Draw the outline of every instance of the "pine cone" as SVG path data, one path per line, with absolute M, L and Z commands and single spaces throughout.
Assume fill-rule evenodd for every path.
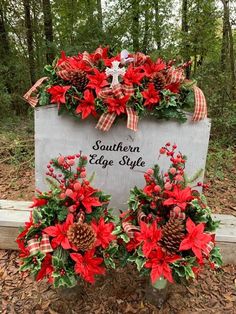
M 73 223 L 69 228 L 67 232 L 67 236 L 69 241 L 70 242 L 78 248 L 79 250 L 86 251 L 92 248 L 96 239 L 95 234 L 91 226 L 86 223 Z
M 80 92 L 84 91 L 89 81 L 87 77 L 85 72 L 79 69 L 75 71 L 70 71 L 69 73 L 70 81 Z
M 166 80 L 164 75 L 160 72 L 156 72 L 153 76 L 152 81 L 154 84 L 156 90 L 161 90 L 165 87 L 166 83 Z
M 174 218 L 170 218 L 168 222 L 162 227 L 162 237 L 160 241 L 161 246 L 166 249 L 169 253 L 173 254 L 178 252 L 180 244 L 184 238 L 185 236 L 184 229 L 185 231 L 183 220 L 178 219 Z

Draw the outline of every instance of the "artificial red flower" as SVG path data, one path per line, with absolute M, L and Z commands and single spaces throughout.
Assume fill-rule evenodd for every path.
M 101 206 L 102 204 L 99 200 L 99 198 L 92 195 L 98 190 L 93 189 L 91 186 L 87 185 L 82 185 L 80 189 L 77 191 L 72 191 L 71 189 L 71 194 L 67 193 L 67 197 L 68 196 L 76 202 L 81 202 L 85 209 L 88 214 L 92 212 L 92 207 L 95 206 L 93 207 Z
M 48 201 L 47 199 L 33 197 L 33 204 L 29 207 L 31 208 L 36 207 L 40 207 L 46 205 Z
M 32 212 L 30 212 L 29 222 L 25 222 L 25 226 L 23 231 L 17 236 L 16 242 L 18 243 L 18 241 L 19 241 L 25 237 L 25 236 L 28 232 L 31 227 L 34 223 L 33 222 Z
M 19 249 L 20 251 L 19 257 L 21 258 L 25 258 L 29 256 L 30 254 L 30 253 L 27 247 L 25 247 L 24 240 L 25 239 L 17 239 L 16 241 Z
M 173 93 L 179 93 L 180 91 L 180 83 L 172 83 L 167 85 L 166 84 L 165 89 L 169 90 Z
M 38 273 L 36 277 L 36 281 L 40 281 L 41 280 L 45 277 L 49 277 L 49 280 L 50 282 L 52 271 L 53 273 L 52 258 L 51 254 L 48 254 L 48 252 L 42 262 L 41 267 L 41 268 Z
M 132 239 L 126 244 L 126 248 L 128 252 L 130 252 L 134 250 L 139 246 L 140 242 L 134 238 Z
M 141 85 L 141 80 L 143 79 L 144 75 L 145 74 L 141 72 L 141 68 L 135 68 L 131 65 L 130 64 L 126 71 L 123 77 L 125 84 L 130 85 L 134 84 Z
M 56 224 L 55 226 L 51 226 L 44 229 L 43 232 L 44 232 L 50 236 L 54 238 L 53 239 L 51 242 L 52 248 L 54 249 L 58 247 L 60 245 L 65 249 L 70 249 L 71 247 L 71 245 L 67 237 L 67 232 L 70 226 L 73 222 L 74 218 L 73 214 L 68 214 L 66 221 L 62 224 Z
M 126 105 L 130 97 L 130 96 L 127 95 L 121 98 L 107 98 L 106 101 L 108 104 L 108 112 L 114 112 L 118 115 L 119 115 L 126 112 Z
M 111 222 L 106 224 L 103 217 L 101 217 L 98 222 L 94 221 L 91 224 L 92 227 L 96 234 L 96 241 L 95 246 L 102 246 L 102 248 L 106 249 L 111 241 L 116 239 L 116 238 L 112 233 L 112 232 L 114 229 L 114 224 Z
M 145 189 L 144 187 L 143 192 L 149 196 L 153 196 L 152 195 L 155 191 L 156 184 L 154 183 L 156 182 L 152 182 L 151 184 L 145 186 Z
M 89 80 L 89 84 L 88 82 L 87 87 L 89 87 L 93 89 L 95 89 L 97 95 L 99 93 L 102 88 L 108 85 L 107 78 L 106 74 L 102 72 L 99 72 L 99 70 L 95 68 L 93 70 L 94 74 L 92 75 L 88 75 L 87 77 Z
M 66 102 L 65 96 L 67 91 L 72 87 L 70 86 L 64 86 L 56 85 L 49 88 L 48 87 L 47 92 L 51 94 L 51 103 L 54 103 L 59 105 L 61 104 L 65 104 Z
M 104 65 L 107 67 L 112 67 L 112 62 L 115 61 L 120 61 L 121 60 L 120 55 L 117 55 L 117 56 L 110 58 L 108 58 L 104 59 Z
M 193 221 L 189 218 L 188 217 L 186 224 L 186 228 L 188 232 L 187 236 L 184 239 L 181 243 L 179 249 L 180 251 L 187 250 L 191 249 L 195 255 L 199 260 L 201 262 L 203 261 L 202 252 L 203 251 L 205 250 L 207 245 L 211 240 L 212 239 L 210 234 L 203 233 L 204 229 L 204 224 L 202 223 L 195 225 Z
M 151 280 L 153 284 L 162 276 L 168 280 L 169 282 L 173 282 L 172 271 L 169 265 L 171 263 L 172 263 L 181 258 L 180 256 L 176 255 L 171 255 L 173 256 L 168 255 L 159 247 L 158 246 L 157 250 L 153 251 L 150 253 L 148 261 L 144 264 L 146 268 L 151 268 Z
M 152 109 L 154 105 L 158 104 L 161 98 L 159 93 L 155 88 L 154 84 L 152 83 L 151 82 L 148 86 L 148 89 L 147 89 L 142 92 L 141 93 L 145 99 L 144 106 L 146 106 L 150 109 Z
M 150 225 L 146 224 L 146 223 L 141 221 L 140 224 L 140 232 L 135 232 L 135 240 L 139 241 L 139 243 L 143 242 L 142 249 L 144 256 L 147 257 L 149 256 L 150 252 L 158 247 L 158 242 L 161 238 L 161 230 L 159 229 L 157 229 L 157 225 L 156 222 L 154 222 Z
M 100 266 L 103 261 L 103 258 L 100 258 L 94 257 L 95 250 L 93 249 L 88 251 L 83 255 L 78 253 L 71 253 L 70 256 L 76 263 L 75 266 L 75 271 L 76 273 L 81 275 L 82 278 L 91 283 L 95 283 L 95 279 L 94 276 L 98 274 L 105 274 L 105 270 L 104 267 Z
M 142 67 L 143 71 L 144 69 L 145 75 L 145 76 L 149 78 L 151 77 L 157 72 L 163 71 L 166 67 L 166 65 L 163 61 L 163 60 L 159 58 L 156 62 L 153 62 L 150 58 Z
M 181 189 L 180 186 L 176 185 L 175 184 L 173 191 L 169 191 L 165 190 L 165 194 L 166 194 L 170 197 L 164 201 L 163 204 L 164 205 L 166 206 L 175 205 L 179 206 L 184 211 L 187 205 L 187 202 L 191 201 L 194 197 L 192 196 L 192 192 L 190 187 L 184 188 L 186 189 Z
M 82 113 L 82 119 L 84 119 L 88 117 L 91 113 L 94 116 L 96 116 L 95 103 L 95 99 L 91 90 L 86 89 L 84 93 L 83 98 L 80 102 L 76 109 L 76 113 Z

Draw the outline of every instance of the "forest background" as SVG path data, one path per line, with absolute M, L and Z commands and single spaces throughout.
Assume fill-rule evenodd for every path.
M 129 51 L 141 51 L 155 58 L 174 59 L 180 62 L 192 60 L 192 67 L 187 69 L 187 76 L 192 79 L 196 79 L 199 87 L 204 91 L 208 104 L 208 115 L 212 120 L 211 140 L 208 158 L 208 177 L 223 180 L 225 176 L 225 170 L 231 176 L 234 159 L 235 161 L 236 125 L 236 3 L 232 0 L 180 0 L 176 1 L 164 0 L 113 0 L 109 1 L 93 0 L 0 0 L 0 145 L 0 165 L 12 164 L 20 166 L 23 164 L 28 167 L 34 167 L 33 148 L 33 109 L 24 101 L 22 96 L 38 78 L 44 76 L 44 65 L 50 63 L 63 50 L 69 55 L 76 54 L 85 50 L 92 52 L 100 45 L 105 46 L 109 45 L 114 53 L 118 52 L 125 48 Z

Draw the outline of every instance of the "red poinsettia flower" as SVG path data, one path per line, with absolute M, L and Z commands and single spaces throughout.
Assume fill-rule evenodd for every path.
M 126 248 L 128 252 L 130 252 L 134 250 L 139 246 L 140 242 L 141 241 L 139 241 L 134 238 L 132 239 L 126 244 Z
M 19 243 L 17 242 L 21 240 L 19 239 L 23 239 L 28 232 L 31 227 L 34 223 L 33 222 L 32 212 L 30 212 L 29 222 L 25 222 L 25 226 L 23 231 L 17 236 L 16 242 Z
M 151 82 L 148 86 L 148 89 L 147 89 L 142 92 L 141 93 L 145 99 L 144 106 L 146 106 L 150 109 L 152 109 L 154 105 L 158 104 L 161 98 L 159 93 L 155 88 L 154 84 L 152 83 Z
M 41 198 L 39 198 L 33 197 L 33 203 L 30 207 L 29 205 L 30 208 L 36 207 L 40 207 L 43 206 L 47 204 L 48 200 Z
M 108 105 L 108 112 L 114 112 L 118 115 L 119 115 L 126 112 L 126 105 L 130 97 L 130 96 L 127 95 L 121 98 L 108 98 L 107 97 L 106 102 Z
M 49 280 L 50 282 L 52 271 L 53 273 L 52 258 L 51 254 L 48 254 L 48 252 L 42 262 L 41 267 L 41 268 L 38 273 L 36 277 L 36 281 L 40 281 L 41 280 L 45 277 L 49 277 Z
M 150 225 L 149 225 L 144 222 L 140 222 L 140 232 L 135 232 L 135 240 L 139 241 L 139 243 L 143 242 L 142 249 L 144 256 L 147 257 L 149 256 L 150 252 L 158 247 L 158 242 L 161 238 L 161 230 L 159 229 L 157 229 L 157 225 L 156 222 L 154 222 Z
M 52 104 L 56 104 L 60 105 L 61 104 L 65 104 L 66 102 L 65 96 L 67 91 L 72 87 L 70 86 L 64 86 L 56 85 L 49 88 L 48 87 L 47 92 L 51 94 L 51 102 Z
M 89 83 L 88 83 L 87 87 L 89 87 L 93 89 L 95 89 L 97 95 L 99 93 L 101 89 L 109 84 L 106 79 L 108 78 L 104 72 L 99 72 L 99 70 L 95 68 L 93 70 L 94 74 L 92 75 L 88 75 L 87 78 L 89 79 Z
M 110 58 L 108 58 L 104 59 L 104 63 L 106 67 L 112 67 L 112 62 L 115 61 L 121 61 L 120 54 L 114 57 Z
M 91 113 L 94 116 L 96 116 L 95 103 L 95 99 L 91 90 L 86 89 L 83 96 L 85 97 L 80 101 L 80 102 L 76 109 L 76 113 L 82 113 L 82 119 L 84 119 L 88 117 Z
M 173 93 L 177 93 L 177 95 L 180 91 L 180 83 L 173 83 L 166 85 L 165 88 L 166 89 L 172 92 Z
M 58 247 L 60 245 L 65 249 L 69 249 L 72 247 L 71 246 L 67 237 L 67 232 L 71 224 L 73 223 L 74 217 L 72 214 L 68 214 L 66 221 L 62 224 L 56 224 L 55 226 L 51 226 L 44 229 L 43 232 L 44 232 L 50 236 L 54 238 L 53 239 L 51 242 L 52 248 L 54 249 Z
M 16 241 L 20 252 L 19 257 L 21 258 L 25 258 L 29 256 L 30 254 L 30 253 L 27 247 L 25 247 L 24 240 L 25 239 L 19 239 L 17 240 Z
M 189 218 L 188 217 L 186 224 L 186 228 L 188 232 L 188 233 L 184 240 L 181 242 L 179 250 L 184 251 L 182 250 L 187 250 L 191 249 L 198 259 L 199 259 L 201 263 L 203 259 L 202 255 L 202 251 L 204 251 L 205 250 L 207 245 L 211 240 L 212 239 L 210 234 L 203 233 L 204 229 L 204 224 L 202 223 L 195 225 L 193 221 Z
M 143 71 L 144 69 L 145 76 L 149 78 L 153 76 L 154 73 L 162 71 L 166 68 L 166 65 L 163 60 L 159 58 L 156 62 L 154 62 L 150 59 L 148 59 L 146 63 L 142 66 Z
M 105 270 L 104 267 L 100 266 L 103 261 L 103 258 L 94 257 L 95 250 L 94 249 L 87 251 L 84 255 L 77 253 L 71 253 L 70 256 L 76 263 L 75 266 L 75 271 L 76 273 L 81 275 L 82 278 L 91 283 L 95 283 L 95 279 L 94 276 L 98 274 L 105 274 Z
M 191 201 L 194 197 L 192 196 L 192 192 L 190 187 L 184 188 L 186 189 L 181 189 L 180 186 L 176 185 L 175 184 L 173 191 L 171 191 L 165 190 L 165 194 L 169 196 L 169 198 L 164 201 L 163 204 L 164 205 L 166 206 L 175 205 L 179 206 L 184 211 L 187 205 L 187 202 Z
M 88 214 L 92 212 L 92 208 L 93 206 L 95 207 L 100 206 L 103 204 L 99 201 L 99 197 L 93 196 L 93 194 L 98 191 L 88 185 L 84 185 L 77 191 L 73 191 L 69 189 L 66 191 L 66 195 L 75 201 L 75 202 L 80 203 L 85 207 L 86 213 L 88 213 Z M 67 192 L 69 191 L 70 193 Z
M 96 234 L 96 241 L 95 246 L 102 246 L 104 249 L 107 248 L 110 242 L 116 239 L 116 238 L 112 233 L 112 232 L 114 229 L 114 224 L 111 222 L 106 224 L 103 217 L 101 217 L 98 222 L 94 221 L 91 224 L 92 227 Z
M 158 246 L 157 250 L 153 251 L 150 253 L 148 261 L 144 264 L 146 268 L 151 268 L 151 280 L 153 284 L 162 276 L 168 280 L 169 282 L 173 282 L 172 271 L 169 265 L 171 263 L 172 263 L 181 258 L 180 256 L 176 255 L 171 255 L 173 256 L 168 255 L 159 247 Z
M 137 67 L 138 68 L 135 68 L 131 65 L 130 64 L 126 71 L 125 76 L 124 74 L 123 79 L 125 83 L 125 84 L 130 85 L 134 84 L 139 85 L 141 85 L 141 80 L 143 79 L 144 75 L 145 74 L 141 72 L 141 68 Z

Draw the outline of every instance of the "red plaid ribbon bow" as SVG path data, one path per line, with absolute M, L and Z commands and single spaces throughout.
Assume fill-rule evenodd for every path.
M 192 119 L 194 121 L 199 121 L 207 117 L 207 106 L 206 99 L 201 89 L 194 84 L 193 83 L 192 88 L 194 93 L 195 101 L 195 106 L 194 113 Z M 185 79 L 184 70 L 180 68 L 170 68 L 170 69 L 167 76 L 167 82 L 168 84 L 175 83 L 179 83 L 181 84 L 185 82 L 192 82 Z
M 123 222 L 122 225 L 123 228 L 125 233 L 130 237 L 128 238 L 133 238 L 134 236 L 134 232 L 139 231 L 140 231 L 140 228 L 136 226 L 135 226 L 131 223 L 127 221 L 128 222 Z
M 43 234 L 42 237 L 41 241 L 38 239 L 31 239 L 27 242 L 28 246 L 27 247 L 30 253 L 30 254 L 34 254 L 38 252 L 39 251 L 43 253 L 45 253 L 52 252 L 53 250 L 50 243 L 49 238 L 50 237 L 46 234 Z
M 133 95 L 134 91 L 133 87 L 129 85 L 121 85 L 119 84 L 112 87 L 113 88 L 109 87 L 103 88 L 100 92 L 98 96 L 103 99 L 114 96 L 118 98 L 122 98 L 126 95 L 130 96 Z M 97 128 L 103 131 L 108 131 L 111 127 L 117 115 L 113 112 L 111 113 L 107 112 L 109 113 L 103 113 L 99 119 L 98 124 L 97 122 L 96 128 Z M 138 120 L 138 116 L 134 109 L 130 108 L 131 107 L 126 107 L 127 119 L 127 128 L 128 128 L 134 131 L 137 131 Z

